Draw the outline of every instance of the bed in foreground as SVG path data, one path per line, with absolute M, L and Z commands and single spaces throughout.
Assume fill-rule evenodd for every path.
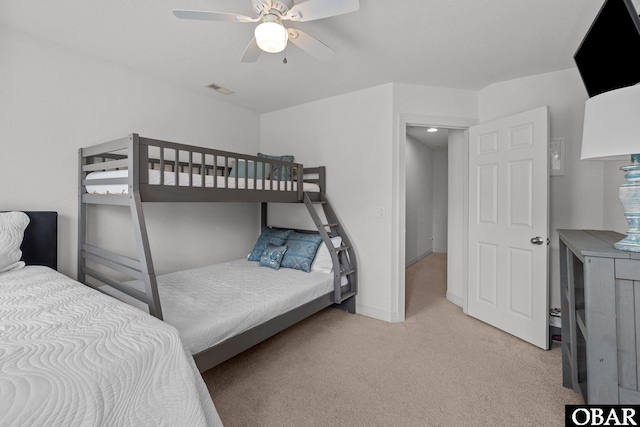
M 44 425 L 49 426 L 158 426 L 162 425 L 209 426 L 222 425 L 203 381 L 189 352 L 185 348 L 175 328 L 137 309 L 85 286 L 46 266 L 29 265 L 23 266 L 15 258 L 11 264 L 6 263 L 13 251 L 8 246 L 15 244 L 16 227 L 21 228 L 15 213 L 1 213 L 0 218 L 0 261 L 5 261 L 5 265 L 0 265 L 0 274 L 0 410 L 0 426 Z

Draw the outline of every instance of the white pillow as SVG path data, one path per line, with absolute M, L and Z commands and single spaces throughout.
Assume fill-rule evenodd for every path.
M 310 271 L 316 271 L 330 273 L 333 271 L 333 265 L 329 251 L 326 245 L 323 240 L 317 252 L 311 267 Z M 330 239 L 335 248 L 341 247 L 342 242 L 342 238 L 339 235 Z
M 24 235 L 24 231 L 29 223 L 30 219 L 24 212 L 8 212 L 4 213 L 0 213 L 0 272 L 3 272 L 24 267 L 25 263 L 20 260 L 22 253 L 20 249 Z

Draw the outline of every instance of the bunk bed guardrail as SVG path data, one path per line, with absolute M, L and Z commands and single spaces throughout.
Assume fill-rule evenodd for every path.
M 324 191 L 324 168 L 304 168 L 302 164 L 267 158 L 140 137 L 134 133 L 127 137 L 80 150 L 82 192 L 87 203 L 128 205 L 130 193 L 140 193 L 143 202 L 217 201 L 240 202 L 303 202 L 303 192 L 319 193 Z M 112 187 L 127 189 L 118 193 L 109 192 L 110 200 L 106 201 L 89 188 L 107 188 Z M 260 190 L 266 193 L 257 193 L 249 190 Z

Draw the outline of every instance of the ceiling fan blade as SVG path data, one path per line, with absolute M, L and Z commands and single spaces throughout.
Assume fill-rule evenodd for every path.
M 321 60 L 329 60 L 335 53 L 333 50 L 318 40 L 304 32 L 296 29 L 288 29 L 289 33 L 289 41 L 290 41 L 308 53 Z
M 258 46 L 256 42 L 256 38 L 254 36 L 247 46 L 241 59 L 241 62 L 245 63 L 256 62 L 262 51 Z
M 359 9 L 359 0 L 308 0 L 293 5 L 283 19 L 288 19 L 301 22 L 321 19 L 334 16 L 356 11 Z
M 203 20 L 233 22 L 257 22 L 258 18 L 255 19 L 247 16 L 231 13 L 207 11 L 174 9 L 172 14 L 181 19 Z

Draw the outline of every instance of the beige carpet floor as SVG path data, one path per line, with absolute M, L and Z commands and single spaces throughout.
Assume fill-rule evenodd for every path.
M 240 426 L 564 426 L 564 404 L 583 404 L 578 395 L 561 385 L 561 346 L 556 342 L 550 351 L 542 350 L 464 314 L 459 307 L 445 299 L 446 279 L 446 254 L 432 254 L 407 269 L 406 292 L 407 307 L 405 323 L 389 323 L 328 308 L 203 374 L 215 405 L 226 427 Z

